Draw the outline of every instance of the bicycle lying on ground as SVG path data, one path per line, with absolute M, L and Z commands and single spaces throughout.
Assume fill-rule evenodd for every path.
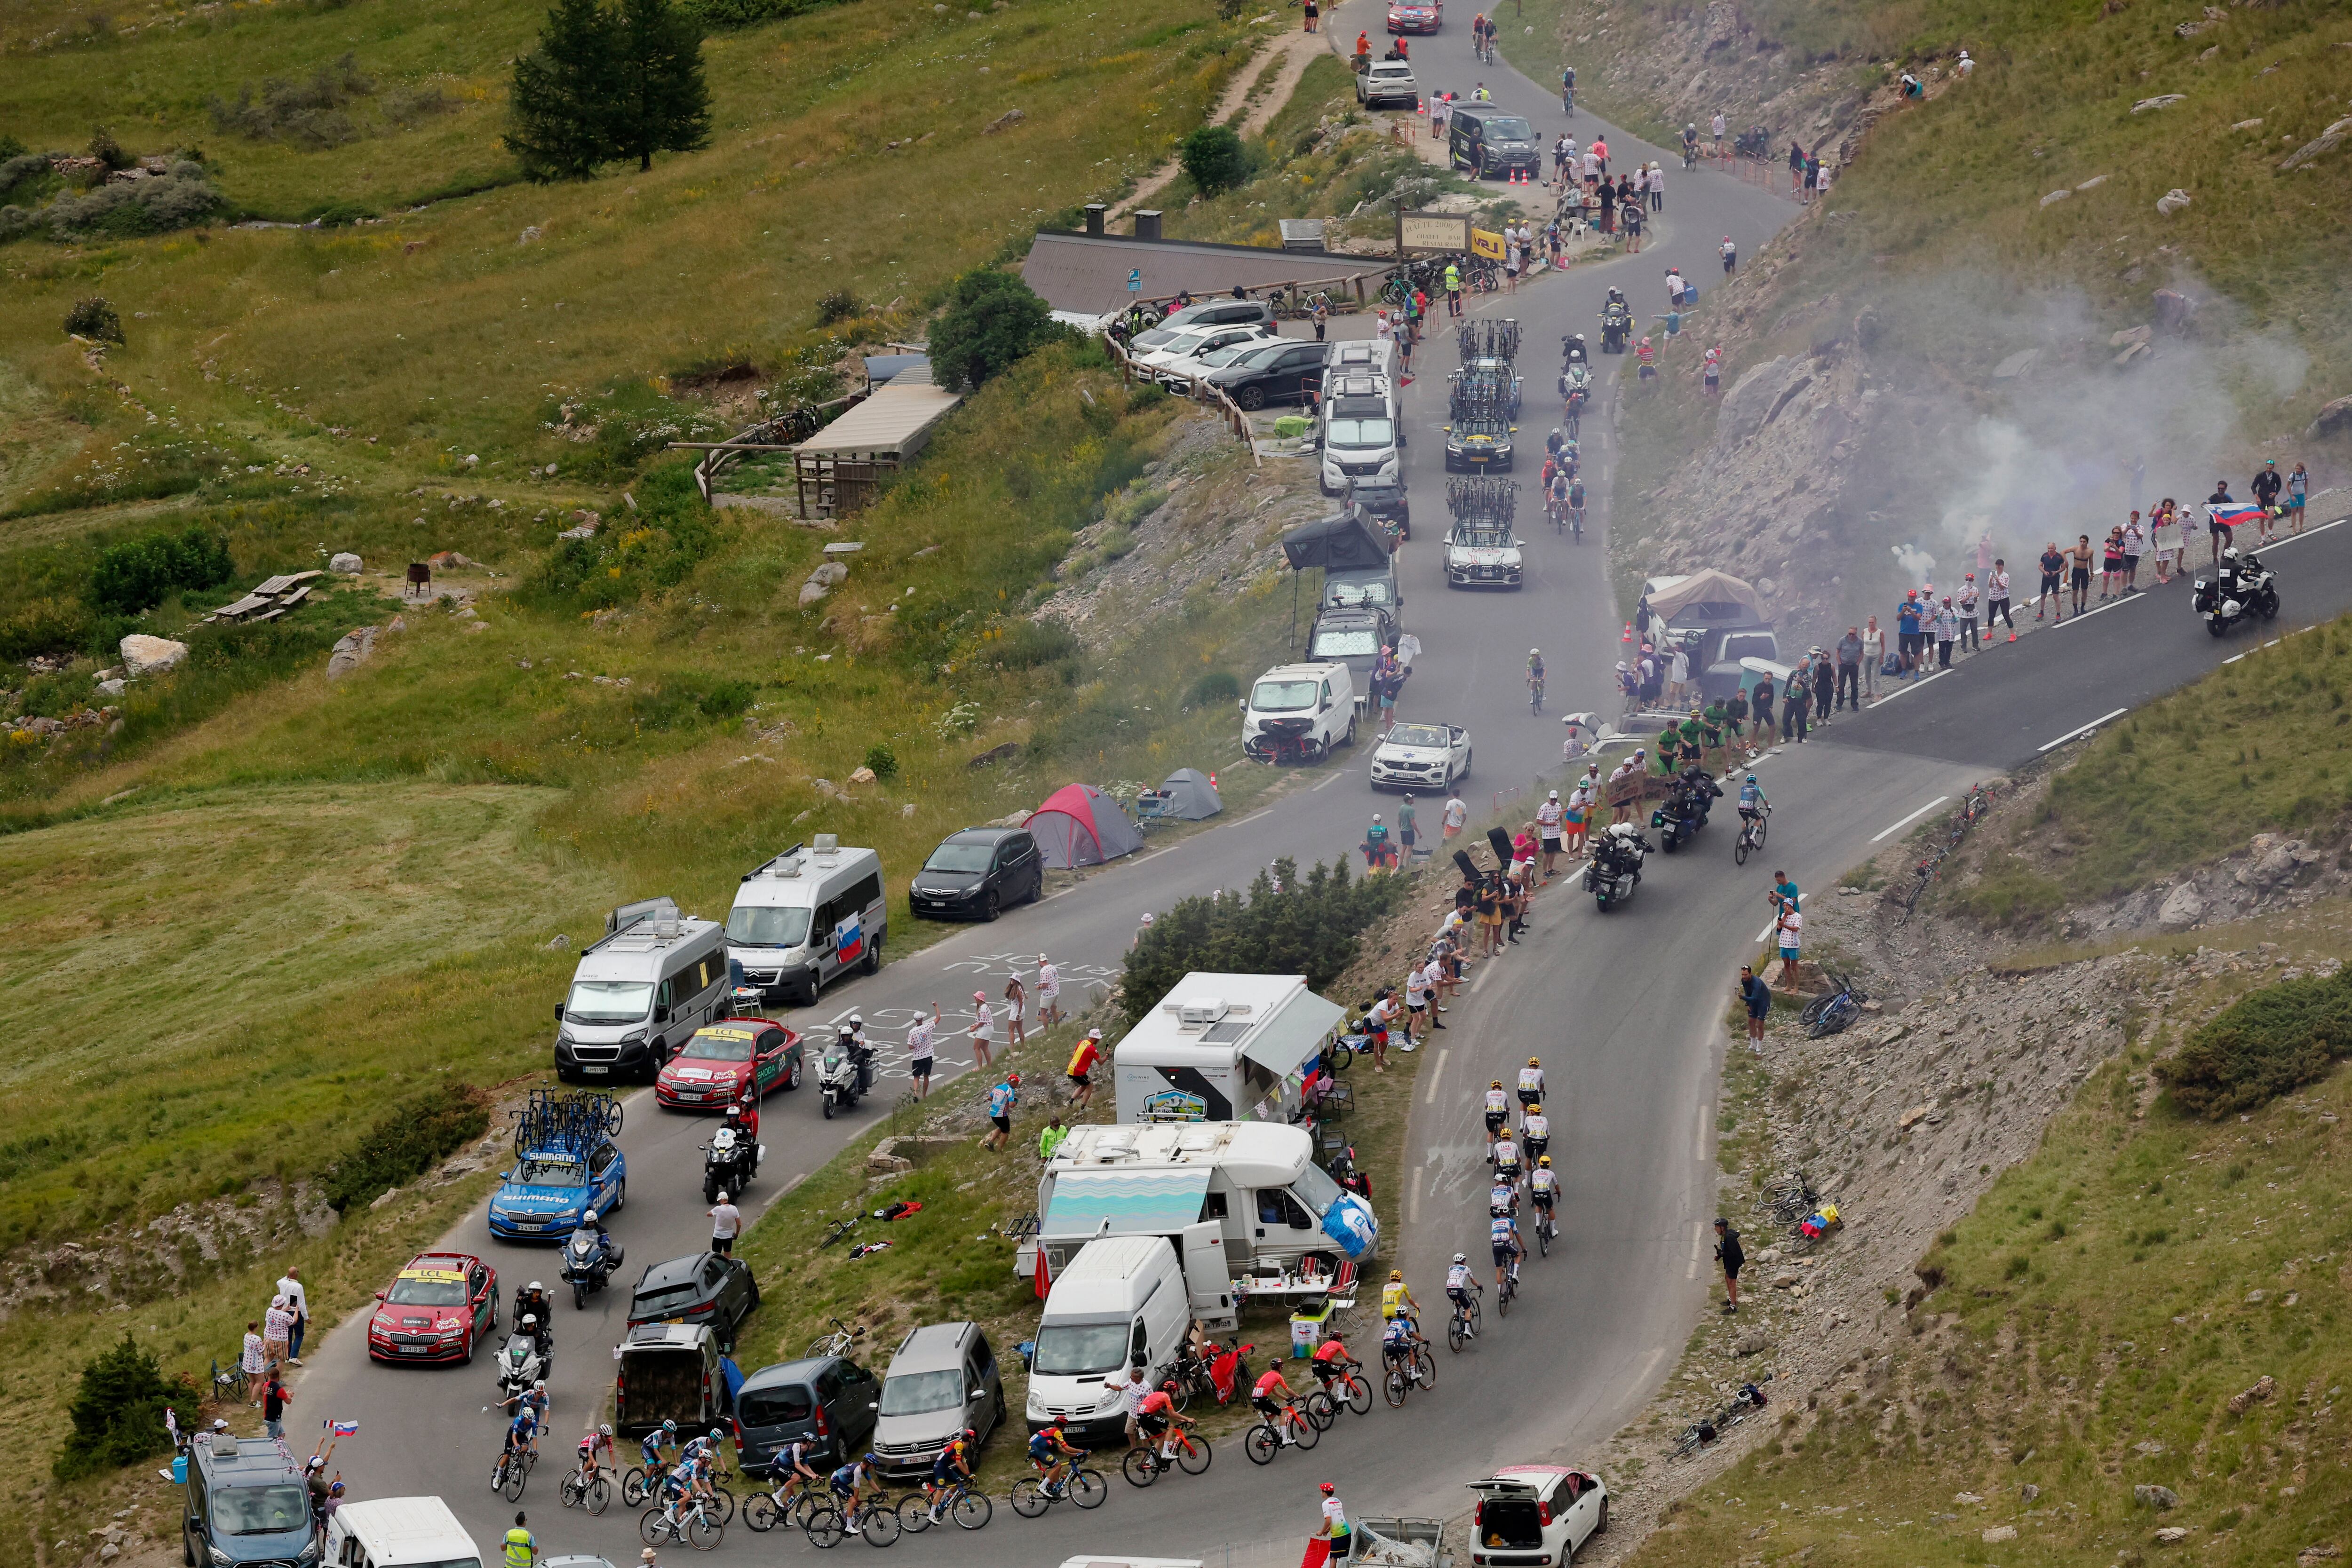
M 1869 998 L 1844 975 L 1834 976 L 1837 989 L 1809 1002 L 1800 1014 L 1800 1023 L 1807 1028 L 1810 1039 L 1819 1040 L 1843 1031 L 1862 1016 L 1862 1004 Z
M 1759 1385 L 1751 1383 L 1743 1385 L 1731 1400 L 1711 1415 L 1684 1429 L 1678 1437 L 1671 1457 L 1676 1459 L 1685 1458 L 1717 1441 L 1731 1428 L 1769 1402 Z M 1770 1375 L 1766 1375 L 1765 1382 L 1770 1381 Z

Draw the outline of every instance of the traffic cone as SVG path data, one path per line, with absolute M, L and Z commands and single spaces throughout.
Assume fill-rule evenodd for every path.
M 1621 643 L 1629 645 L 1633 643 L 1633 631 L 1632 622 L 1627 622 L 1624 625 L 1623 632 L 1621 638 Z

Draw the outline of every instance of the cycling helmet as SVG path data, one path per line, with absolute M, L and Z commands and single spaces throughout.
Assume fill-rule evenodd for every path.
M 1539 1166 L 1547 1168 L 1550 1167 L 1552 1164 L 1551 1158 L 1548 1154 L 1539 1157 L 1538 1162 Z
M 1458 1252 L 1454 1256 L 1453 1261 L 1457 1264 L 1465 1263 L 1467 1260 L 1466 1254 Z
M 862 1456 L 860 1463 L 870 1468 L 878 1468 L 881 1462 L 879 1455 L 876 1451 L 869 1450 Z
M 1328 1496 L 1332 1495 L 1335 1491 L 1335 1485 L 1328 1480 L 1319 1484 L 1319 1490 L 1322 1494 Z
M 721 1441 L 723 1437 L 721 1429 L 714 1427 L 710 1430 L 709 1435 L 711 1441 L 716 1442 Z
M 1531 647 L 1529 651 L 1530 656 L 1539 656 L 1540 652 L 1539 648 Z
M 593 1225 L 598 1222 L 598 1212 L 592 1208 L 583 1212 L 581 1222 L 585 1225 Z
M 1490 1088 L 1499 1089 L 1503 1087 L 1502 1080 L 1496 1079 L 1490 1082 Z
M 961 1430 L 961 1435 L 966 1441 L 976 1441 L 979 1436 L 975 1428 L 967 1427 Z
M 1532 1068 L 1538 1068 L 1540 1064 L 1538 1058 L 1532 1056 L 1528 1059 L 1528 1065 Z
M 613 1427 L 608 1424 L 600 1425 L 598 1429 L 600 1436 L 609 1439 L 614 1436 Z
M 542 1379 L 534 1381 L 533 1389 L 534 1393 L 544 1393 L 546 1386 L 545 1381 Z
M 1541 1114 L 1542 1109 L 1540 1103 L 1531 1102 L 1527 1107 L 1527 1115 Z
M 1179 1390 L 1177 1382 L 1171 1380 L 1162 1385 L 1162 1391 L 1174 1396 Z
M 1750 783 L 1756 782 L 1756 777 L 1751 771 L 1745 776 L 1745 781 Z
M 1392 1282 L 1402 1282 L 1404 1278 L 1401 1270 L 1391 1270 L 1389 1279 Z
M 662 1429 L 667 1433 L 675 1434 L 677 1429 L 677 1423 L 675 1418 L 667 1418 L 662 1424 Z

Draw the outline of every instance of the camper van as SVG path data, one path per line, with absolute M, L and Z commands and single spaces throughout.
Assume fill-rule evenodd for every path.
M 583 951 L 568 997 L 554 1009 L 559 1030 L 553 1058 L 560 1080 L 604 1083 L 626 1075 L 652 1081 L 673 1051 L 704 1025 L 725 1014 L 730 990 L 722 929 L 717 923 L 681 915 L 671 900 L 656 899 L 616 909 L 607 920 L 608 935 Z
M 725 927 L 729 955 L 741 969 L 745 984 L 759 987 L 767 998 L 813 1006 L 822 986 L 857 967 L 871 975 L 879 971 L 887 925 L 881 861 L 875 850 L 840 847 L 833 834 L 817 834 L 812 850 L 799 843 L 742 876 Z
M 1166 1375 L 1183 1343 L 1192 1313 L 1186 1276 L 1174 1244 L 1163 1237 L 1116 1236 L 1087 1243 L 1050 1287 L 1032 1351 L 1024 1420 L 1032 1434 L 1056 1421 L 1080 1446 L 1122 1439 L 1126 1418 L 1119 1392 L 1104 1387 L 1108 1374 L 1139 1364 L 1155 1385 Z M 1223 1259 L 1212 1245 L 1202 1260 L 1222 1270 Z
M 1321 449 L 1320 483 L 1324 495 L 1343 494 L 1351 479 L 1400 476 L 1402 429 L 1392 385 L 1386 379 L 1359 372 L 1336 375 L 1328 380 L 1318 439 Z
M 1118 1118 L 1121 1122 L 1285 1120 L 1297 1106 L 1305 1067 L 1344 1019 L 1344 1009 L 1307 990 L 1304 977 L 1192 972 L 1118 1043 L 1113 1052 Z
M 1110 1233 L 1181 1236 L 1195 1224 L 1215 1222 L 1228 1275 L 1295 1270 L 1304 1259 L 1318 1257 L 1330 1273 L 1341 1258 L 1361 1261 L 1378 1246 L 1379 1224 L 1368 1202 L 1341 1189 L 1315 1162 L 1312 1135 L 1301 1127 L 1263 1121 L 1077 1126 L 1057 1149 L 1038 1182 L 1039 1236 L 1024 1249 L 1041 1255 L 1049 1280 L 1108 1222 Z
M 330 1519 L 327 1527 L 326 1562 L 337 1568 L 482 1568 L 478 1548 L 439 1497 L 407 1497 L 344 1502 Z

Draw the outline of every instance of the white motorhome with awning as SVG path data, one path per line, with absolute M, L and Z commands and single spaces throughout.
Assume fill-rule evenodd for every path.
M 1345 1009 L 1308 990 L 1304 977 L 1192 972 L 1187 975 L 1159 1005 L 1118 1042 L 1113 1053 L 1118 1117 L 1122 1123 L 1286 1121 L 1297 1105 L 1305 1071 L 1345 1019 Z
M 1078 1126 L 1058 1148 L 1039 1179 L 1037 1239 L 1024 1246 L 1015 1268 L 1054 1281 L 1089 1240 L 1107 1236 L 1154 1236 L 1171 1239 L 1181 1261 L 1195 1315 L 1213 1324 L 1233 1318 L 1232 1281 L 1243 1275 L 1295 1272 L 1307 1258 L 1319 1260 L 1318 1276 L 1332 1277 L 1340 1260 L 1367 1260 L 1379 1244 L 1379 1223 L 1369 1203 L 1340 1186 L 1313 1161 L 1313 1137 L 1303 1128 L 1272 1123 L 1224 1122 Z

